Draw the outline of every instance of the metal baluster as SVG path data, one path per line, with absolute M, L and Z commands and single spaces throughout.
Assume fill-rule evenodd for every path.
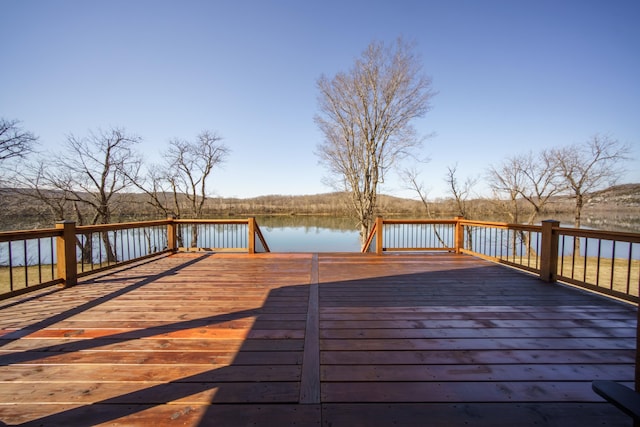
M 14 291 L 13 276 L 13 268 L 12 245 L 12 241 L 8 241 L 8 253 L 9 273 L 9 277 L 10 291 Z
M 615 240 L 612 240 L 612 247 L 611 264 L 610 285 L 609 289 L 613 290 L 614 280 L 615 262 L 616 242 Z
M 25 281 L 25 287 L 28 287 L 28 258 L 27 243 L 27 239 L 23 240 L 23 259 L 24 263 Z

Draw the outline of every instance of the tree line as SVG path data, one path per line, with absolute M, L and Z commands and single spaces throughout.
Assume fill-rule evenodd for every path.
M 172 139 L 162 154 L 162 163 L 143 166 L 143 156 L 135 149 L 142 139 L 120 128 L 88 132 L 86 136 L 69 135 L 60 149 L 53 152 L 38 152 L 36 145 L 38 138 L 21 128 L 16 120 L 0 119 L 0 145 L 3 186 L 11 188 L 15 193 L 34 200 L 46 207 L 55 220 L 72 219 L 80 225 L 106 224 L 112 222 L 113 212 L 121 210 L 120 204 L 127 203 L 126 193 L 137 192 L 147 195 L 141 200 L 160 216 L 200 218 L 209 193 L 208 189 L 213 170 L 225 161 L 230 151 L 217 134 L 209 131 L 202 131 L 194 140 Z

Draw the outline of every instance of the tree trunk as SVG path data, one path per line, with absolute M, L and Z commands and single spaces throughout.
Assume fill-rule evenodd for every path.
M 574 220 L 574 227 L 576 228 L 580 228 L 581 226 L 581 211 L 583 207 L 584 200 L 582 194 L 577 194 L 576 197 L 575 213 Z
M 370 224 L 366 224 L 366 221 L 362 221 L 360 227 L 360 239 L 361 249 L 363 249 L 366 242 L 370 233 L 371 228 L 372 228 Z M 378 234 L 382 232 L 382 230 L 378 230 Z
M 106 254 L 108 264 L 109 263 L 116 263 L 117 261 L 117 257 L 114 250 L 114 246 L 111 242 L 109 238 L 108 232 L 102 232 L 101 235 Z M 115 240 L 115 235 L 114 237 L 114 242 Z
M 190 247 L 195 248 L 199 245 L 197 245 L 198 241 L 198 229 L 197 224 L 193 224 L 191 230 L 191 242 Z

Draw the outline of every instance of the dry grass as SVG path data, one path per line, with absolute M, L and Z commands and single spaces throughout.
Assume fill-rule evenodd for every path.
M 35 265 L 26 267 L 22 266 L 15 266 L 11 269 L 6 266 L 0 266 L 0 295 L 9 292 L 34 286 L 57 279 L 58 277 L 56 264 L 53 265 L 53 271 L 51 264 L 43 264 L 39 266 Z M 88 272 L 109 266 L 106 262 L 102 263 L 85 263 L 77 265 L 78 273 L 83 272 Z M 11 281 L 13 281 L 13 287 L 11 287 Z M 111 265 L 115 267 L 116 265 L 112 263 Z
M 578 257 L 566 256 L 558 262 L 558 272 L 564 277 L 582 281 L 592 285 L 625 293 L 634 296 L 639 296 L 640 272 L 640 260 L 631 260 L 620 258 L 600 258 L 598 263 L 598 257 Z
M 625 258 L 615 258 L 612 263 L 612 258 L 601 258 L 598 264 L 598 257 L 587 257 L 585 262 L 585 256 L 566 256 L 558 260 L 558 274 L 563 277 L 579 281 L 605 289 L 613 290 L 634 296 L 640 296 L 640 260 L 629 260 Z M 504 260 L 514 264 L 536 269 L 540 269 L 540 261 L 537 255 L 527 256 L 503 257 Z
M 11 281 L 13 281 L 13 290 L 18 290 L 56 279 L 57 274 L 56 267 L 57 266 L 53 265 L 53 274 L 51 264 L 45 264 L 41 265 L 29 266 L 25 269 L 25 266 L 15 266 L 11 269 L 8 267 L 0 267 L 0 294 L 11 292 Z

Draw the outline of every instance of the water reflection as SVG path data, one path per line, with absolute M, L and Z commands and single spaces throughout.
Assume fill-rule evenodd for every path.
M 360 250 L 359 234 L 354 220 L 350 218 L 323 216 L 272 216 L 268 217 L 257 217 L 256 219 L 272 252 L 356 252 Z
M 258 216 L 256 219 L 261 228 L 272 252 L 356 252 L 360 250 L 360 242 L 357 221 L 349 217 L 294 215 L 280 215 L 276 216 Z M 640 217 L 631 215 L 612 215 L 606 218 L 587 215 L 583 217 L 583 228 L 588 228 L 612 231 L 633 232 L 640 232 Z M 573 227 L 573 216 L 569 214 L 555 214 L 540 219 L 555 219 L 560 221 L 563 227 Z M 504 221 L 504 218 L 485 218 L 486 221 Z

